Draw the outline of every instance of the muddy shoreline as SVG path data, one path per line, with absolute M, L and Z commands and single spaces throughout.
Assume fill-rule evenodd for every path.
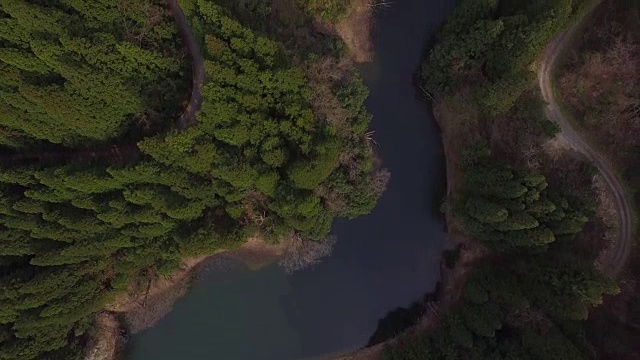
M 129 335 L 151 327 L 171 311 L 173 304 L 187 292 L 198 273 L 204 270 L 208 262 L 219 258 L 226 257 L 241 263 L 252 269 L 258 268 L 277 260 L 284 253 L 284 246 L 275 244 L 268 244 L 258 238 L 251 238 L 237 249 L 219 251 L 209 256 L 203 256 L 188 258 L 183 261 L 179 269 L 170 277 L 154 279 L 148 287 L 143 284 L 132 285 L 128 292 L 121 295 L 96 316 L 85 355 L 85 360 L 115 360 L 119 358 Z
M 185 259 L 178 270 L 169 278 L 156 279 L 149 287 L 144 284 L 132 287 L 128 293 L 120 296 L 96 316 L 93 328 L 90 334 L 85 360 L 117 360 L 121 354 L 129 334 L 152 326 L 171 310 L 173 303 L 187 292 L 193 279 L 207 262 L 218 257 L 230 257 L 245 264 L 252 269 L 272 262 L 281 256 L 284 250 L 282 246 L 266 244 L 258 239 L 250 239 L 247 243 L 236 249 L 214 253 L 210 256 L 203 256 Z M 352 9 L 348 13 L 338 24 L 332 25 L 316 22 L 319 31 L 326 31 L 341 37 L 349 49 L 349 57 L 356 62 L 367 62 L 373 59 L 373 48 L 371 39 L 372 13 L 367 0 L 354 0 Z M 362 351 L 378 348 L 379 346 Z

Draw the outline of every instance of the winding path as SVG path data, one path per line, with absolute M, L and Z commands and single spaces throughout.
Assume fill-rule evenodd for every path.
M 579 24 L 575 24 L 552 42 L 547 49 L 538 72 L 539 85 L 544 99 L 548 105 L 546 111 L 548 117 L 561 127 L 561 135 L 572 148 L 586 156 L 598 169 L 603 177 L 612 196 L 618 216 L 619 231 L 617 240 L 613 245 L 612 255 L 604 269 L 607 274 L 614 278 L 620 275 L 630 254 L 632 241 L 632 230 L 631 210 L 628 198 L 625 193 L 624 185 L 607 160 L 595 149 L 584 140 L 580 134 L 564 116 L 554 96 L 552 81 L 552 71 L 559 54 L 568 44 L 577 30 Z
M 204 67 L 204 59 L 199 47 L 185 17 L 184 13 L 177 3 L 177 0 L 168 0 L 168 4 L 179 31 L 192 59 L 192 92 L 189 104 L 178 121 L 178 126 L 181 130 L 196 125 L 197 121 L 195 114 L 200 108 L 202 104 L 202 99 L 201 90 L 205 80 L 206 73 Z

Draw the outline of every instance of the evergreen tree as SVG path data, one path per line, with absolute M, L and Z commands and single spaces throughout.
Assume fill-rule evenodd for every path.
M 293 50 L 236 20 L 227 9 L 210 0 L 197 0 L 184 5 L 187 15 L 201 41 L 207 78 L 201 90 L 203 100 L 196 125 L 185 129 L 172 125 L 191 79 L 175 26 L 164 1 L 152 0 L 86 2 L 81 0 L 41 1 L 6 0 L 0 4 L 0 143 L 15 149 L 0 149 L 10 159 L 0 167 L 0 360 L 78 359 L 94 314 L 137 279 L 149 273 L 169 275 L 185 256 L 200 256 L 239 246 L 250 236 L 260 235 L 274 240 L 293 231 L 307 238 L 326 238 L 335 216 L 354 217 L 371 211 L 379 194 L 371 152 L 364 137 L 370 117 L 363 104 L 368 92 L 353 70 L 322 84 L 346 121 L 339 131 L 332 118 L 315 110 L 313 102 L 317 89 L 306 73 L 311 65 L 292 54 Z M 104 142 L 116 142 L 112 150 L 102 150 Z M 332 206 L 328 200 L 339 198 L 340 207 Z

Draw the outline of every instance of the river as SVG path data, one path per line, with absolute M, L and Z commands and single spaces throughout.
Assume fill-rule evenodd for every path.
M 352 350 L 364 346 L 375 330 L 378 320 L 397 307 L 409 305 L 425 293 L 433 290 L 438 279 L 441 254 L 447 239 L 442 216 L 438 213 L 438 205 L 444 193 L 444 161 L 441 141 L 429 107 L 421 98 L 412 84 L 412 78 L 419 65 L 425 45 L 443 21 L 453 5 L 453 0 L 397 0 L 388 8 L 378 10 L 374 38 L 376 56 L 374 62 L 360 68 L 371 93 L 366 105 L 374 117 L 371 126 L 379 146 L 379 154 L 393 175 L 388 188 L 371 214 L 354 220 L 337 220 L 332 229 L 338 240 L 332 255 L 314 268 L 287 275 L 275 264 L 254 272 L 241 265 L 211 266 L 200 274 L 188 294 L 176 302 L 173 311 L 154 327 L 133 336 L 128 344 L 126 360 L 277 360 L 318 358 L 325 354 Z

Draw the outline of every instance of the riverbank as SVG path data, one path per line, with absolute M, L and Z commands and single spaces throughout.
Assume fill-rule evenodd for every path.
M 553 62 L 552 52 L 545 51 L 546 41 L 538 43 L 538 53 L 544 54 L 543 61 L 537 62 L 533 53 L 525 60 L 512 49 L 506 53 L 499 44 L 487 51 L 486 59 L 477 60 L 477 67 L 450 67 L 460 61 L 455 57 L 459 49 L 454 42 L 465 35 L 444 28 L 440 41 L 423 67 L 424 88 L 446 96 L 435 98 L 437 118 L 442 129 L 446 150 L 450 194 L 455 195 L 447 207 L 455 206 L 456 217 L 464 223 L 466 231 L 473 234 L 492 251 L 487 253 L 477 252 L 475 259 L 486 258 L 472 276 L 462 276 L 461 283 L 468 277 L 462 300 L 459 291 L 451 294 L 460 301 L 456 308 L 438 320 L 442 324 L 435 332 L 426 327 L 415 339 L 409 333 L 385 355 L 385 359 L 406 359 L 417 353 L 464 358 L 471 348 L 487 348 L 489 354 L 503 339 L 503 324 L 509 323 L 509 337 L 517 347 L 513 352 L 531 353 L 540 358 L 560 357 L 575 358 L 583 349 L 566 338 L 558 337 L 560 354 L 516 340 L 518 336 L 531 336 L 538 320 L 512 318 L 516 313 L 539 312 L 552 321 L 551 326 L 560 327 L 566 322 L 587 319 L 589 310 L 601 303 L 603 295 L 616 293 L 616 286 L 593 266 L 593 262 L 605 246 L 600 235 L 607 228 L 598 212 L 593 181 L 594 173 L 588 170 L 593 160 L 569 149 L 549 153 L 549 145 L 556 136 L 568 139 L 563 121 L 553 116 L 554 109 L 541 100 L 540 89 L 524 79 L 533 78 L 529 67 L 544 69 Z M 529 206 L 543 198 L 551 212 L 560 207 L 574 214 L 572 222 L 550 222 Z M 563 31 L 588 13 L 589 4 L 583 3 L 566 13 L 563 27 L 537 34 L 548 38 L 552 50 L 554 35 Z M 510 66 L 523 64 L 521 77 L 503 77 L 501 71 L 491 71 L 497 57 Z M 537 189 L 519 179 L 516 171 L 536 177 L 544 183 Z M 535 228 L 550 235 L 544 243 L 530 233 L 518 231 Z M 521 195 L 509 191 L 508 185 L 517 185 L 522 194 L 530 194 L 527 201 L 517 200 Z M 480 21 L 466 18 L 466 11 L 460 10 L 452 16 L 458 21 Z M 565 204 L 548 197 L 552 190 L 563 196 Z M 551 330 L 534 335 L 550 339 L 555 335 Z M 512 301 L 514 292 L 526 299 L 528 303 Z M 529 252 L 536 247 L 547 254 L 543 257 Z M 483 78 L 476 73 L 484 66 L 489 66 Z M 523 7 L 522 12 L 531 17 L 539 15 Z M 563 282 L 549 283 L 552 278 L 563 278 Z M 588 299 L 581 294 L 588 291 L 594 295 Z M 459 182 L 464 166 L 464 185 Z M 553 104 L 545 92 L 544 100 Z M 548 89 L 539 82 L 543 93 Z M 452 61 L 444 60 L 450 52 Z M 586 289 L 574 293 L 569 289 Z M 551 8 L 542 11 L 551 14 Z
M 352 0 L 352 5 L 345 18 L 335 25 L 335 29 L 337 34 L 346 44 L 353 60 L 360 63 L 365 62 L 369 62 L 373 60 L 374 49 L 372 44 L 371 33 L 373 26 L 372 9 L 369 4 L 369 0 Z
M 448 234 L 449 247 L 448 255 L 443 256 L 440 265 L 440 284 L 435 294 L 435 300 L 426 304 L 428 309 L 415 325 L 405 330 L 397 337 L 378 344 L 345 354 L 337 355 L 333 360 L 380 360 L 384 348 L 397 342 L 400 337 L 410 337 L 430 331 L 438 327 L 442 321 L 442 317 L 460 298 L 466 277 L 476 268 L 478 261 L 488 253 L 487 249 L 469 235 L 464 233 L 460 225 L 453 215 L 450 207 L 445 203 L 443 209 L 445 213 L 445 222 Z M 440 130 L 445 157 L 446 175 L 446 196 L 449 200 L 460 188 L 463 171 L 459 161 L 461 154 L 461 143 L 456 134 L 456 121 L 440 107 L 442 103 L 439 99 L 428 98 L 432 100 L 434 119 Z M 452 256 L 454 261 L 447 261 L 448 256 Z
M 361 22 L 363 15 L 364 14 L 367 14 L 366 15 L 369 20 L 371 12 L 367 11 L 368 12 L 364 13 L 361 11 L 366 8 L 366 2 L 359 2 L 358 4 L 361 6 L 359 11 L 355 11 L 351 13 L 355 13 L 360 14 L 355 18 L 359 18 Z M 364 38 L 369 36 L 369 33 L 355 31 L 354 33 L 358 34 L 363 37 L 357 42 L 357 43 L 361 44 L 366 43 L 371 40 L 365 40 Z M 373 314 L 383 313 L 388 310 L 388 309 L 387 305 L 384 305 L 381 310 L 379 309 L 375 311 L 372 311 L 368 312 L 368 316 L 372 316 L 370 315 Z M 404 296 L 403 295 L 403 299 L 399 301 L 401 302 L 389 301 L 389 302 L 393 304 L 404 303 L 406 300 Z M 420 226 L 425 223 L 425 219 L 424 218 L 420 218 L 418 219 Z M 411 187 L 411 189 L 416 188 L 416 189 L 420 188 L 421 189 L 424 185 L 424 183 L 420 183 L 418 187 Z M 384 255 L 380 257 L 374 257 L 374 261 L 378 261 L 379 262 L 381 258 L 384 259 Z M 419 202 L 417 200 L 416 202 L 417 208 L 420 210 L 424 210 L 420 206 Z M 358 56 L 354 55 L 352 52 L 350 57 L 354 59 L 355 60 L 357 60 Z M 421 236 L 419 242 L 424 243 L 425 241 L 425 237 Z M 350 26 L 357 26 L 353 24 L 358 24 L 358 21 L 352 21 Z M 402 293 L 396 289 L 389 292 L 393 293 Z M 407 253 L 412 254 L 414 254 L 419 253 L 416 251 L 408 251 Z M 369 238 L 371 237 L 364 235 L 366 236 L 361 236 L 358 238 L 365 239 Z M 423 243 L 419 249 L 422 251 L 419 251 L 420 253 L 424 252 L 421 250 L 425 247 Z M 385 250 L 380 252 L 387 254 L 389 253 L 389 249 Z M 406 254 L 402 260 L 402 261 L 406 263 L 407 263 Z M 147 309 L 150 305 L 150 301 L 151 300 L 147 299 Z M 411 210 L 406 211 L 409 213 L 416 213 L 418 212 Z M 432 234 L 436 233 L 434 232 L 436 231 L 431 231 L 431 228 L 427 233 Z M 415 107 L 422 109 L 422 104 L 417 104 L 419 105 Z M 362 319 L 357 319 L 360 324 L 364 323 L 365 322 L 360 320 Z M 403 237 L 408 239 L 413 238 L 410 236 L 405 236 Z M 421 263 L 426 262 L 425 258 L 421 259 Z M 441 228 L 441 222 L 436 225 L 439 228 Z M 404 186 L 400 186 L 400 188 L 405 188 L 409 189 L 409 187 Z M 423 281 L 418 281 L 417 280 L 412 282 L 416 283 L 420 283 Z M 415 192 L 412 192 L 414 193 L 409 195 L 415 197 Z M 406 75 L 406 78 L 409 79 L 411 75 Z M 373 267 L 377 268 L 380 266 L 377 264 Z M 320 283 L 318 282 L 314 282 L 312 283 L 320 285 Z M 358 57 L 361 61 L 364 57 Z M 416 68 L 413 68 L 412 66 L 411 73 Z M 410 81 L 407 81 L 407 85 L 410 85 Z M 412 298 L 412 296 L 406 296 L 406 298 Z M 389 241 L 385 241 L 385 243 L 389 244 L 390 242 Z M 345 241 L 349 240 L 353 240 L 351 239 L 345 239 Z M 399 282 L 395 281 L 394 280 L 394 284 Z M 436 196 L 440 197 L 440 193 Z M 433 271 L 434 275 L 437 271 Z M 380 233 L 380 230 L 375 232 Z M 225 253 L 226 256 L 230 253 Z M 419 285 L 424 287 L 424 284 Z M 141 308 L 138 306 L 134 307 L 137 308 Z M 349 258 L 354 258 L 351 256 L 349 256 Z M 407 286 L 403 286 L 405 287 L 405 292 Z M 435 131 L 431 133 L 435 134 Z M 367 245 L 371 247 L 371 244 Z M 431 252 L 435 254 L 437 252 Z M 387 257 L 391 257 L 388 254 Z M 363 281 L 359 281 L 360 284 Z M 128 303 L 131 304 L 131 301 Z M 351 311 L 354 312 L 358 312 L 356 311 Z M 350 20 L 346 20 L 344 21 L 348 21 Z M 405 178 L 409 178 L 407 177 L 405 176 Z M 415 248 L 411 248 L 413 249 L 415 250 Z M 355 268 L 357 269 L 357 265 Z M 421 272 L 425 272 L 427 271 L 423 271 Z M 349 17 L 346 18 L 349 19 Z M 346 39 L 345 42 L 347 42 Z M 407 172 L 404 173 L 407 174 Z M 411 65 L 414 66 L 416 65 Z M 434 152 L 436 151 L 431 151 Z M 415 170 L 414 173 L 415 175 Z M 413 191 L 408 191 L 411 192 Z M 414 208 L 409 208 L 412 209 Z M 385 239 L 388 240 L 390 239 Z M 375 246 L 375 241 L 374 244 Z M 439 250 L 438 253 L 439 255 Z M 351 261 L 353 260 L 348 260 Z M 307 282 L 310 283 L 312 282 Z
M 415 325 L 401 332 L 401 337 L 411 337 L 437 327 L 442 321 L 441 314 L 446 313 L 460 298 L 465 279 L 470 272 L 476 267 L 478 260 L 488 253 L 487 249 L 469 235 L 464 233 L 460 225 L 453 216 L 452 210 L 445 199 L 443 207 L 448 238 L 448 254 L 456 259 L 450 263 L 444 255 L 440 262 L 440 282 L 434 294 L 435 300 L 425 304 L 428 309 Z M 446 199 L 450 199 L 460 188 L 462 177 L 462 171 L 460 159 L 463 144 L 458 140 L 459 132 L 459 121 L 451 116 L 451 112 L 441 107 L 442 103 L 439 99 L 435 99 L 429 94 L 424 92 L 424 100 L 431 103 L 434 119 L 440 132 L 440 138 L 444 152 L 445 164 Z M 380 358 L 385 347 L 398 341 L 397 337 L 375 345 L 344 354 L 332 355 L 333 360 L 375 360 Z M 369 13 L 371 18 L 371 7 L 369 7 Z M 371 25 L 374 19 L 370 18 Z M 420 87 L 416 85 L 416 91 Z
M 219 256 L 228 256 L 254 270 L 272 262 L 284 254 L 285 248 L 283 242 L 277 245 L 266 244 L 260 238 L 251 238 L 239 248 L 231 250 L 220 250 L 209 256 L 194 257 L 183 260 L 178 270 L 166 278 L 156 278 L 144 284 L 133 284 L 127 293 L 119 296 L 101 312 L 96 317 L 87 348 L 85 360 L 112 360 L 116 359 L 124 341 L 124 334 L 134 333 L 151 327 L 170 312 L 175 301 L 186 294 L 194 277 L 205 262 Z M 370 13 L 367 0 L 354 0 L 353 5 L 339 24 L 323 24 L 318 21 L 314 24 L 320 31 L 328 27 L 330 33 L 341 36 L 350 51 L 350 58 L 357 62 L 365 62 L 371 60 L 372 52 L 370 37 Z M 181 119 L 180 126 L 184 127 L 196 124 L 194 113 L 199 107 L 201 102 L 200 90 L 204 77 L 202 63 L 202 57 L 199 53 L 182 11 L 175 0 L 169 3 L 171 11 L 186 42 L 190 53 L 194 60 L 193 92 L 190 103 Z
M 283 244 L 268 244 L 258 237 L 252 237 L 237 249 L 225 250 L 220 250 L 209 256 L 201 256 L 184 259 L 178 269 L 169 277 L 155 278 L 147 284 L 132 285 L 128 292 L 119 296 L 101 312 L 96 317 L 87 349 L 85 360 L 115 360 L 122 349 L 125 338 L 124 334 L 135 333 L 151 327 L 171 311 L 173 304 L 187 292 L 194 277 L 205 263 L 220 256 L 227 256 L 243 263 L 250 268 L 255 269 L 272 262 L 282 256 L 285 250 Z

